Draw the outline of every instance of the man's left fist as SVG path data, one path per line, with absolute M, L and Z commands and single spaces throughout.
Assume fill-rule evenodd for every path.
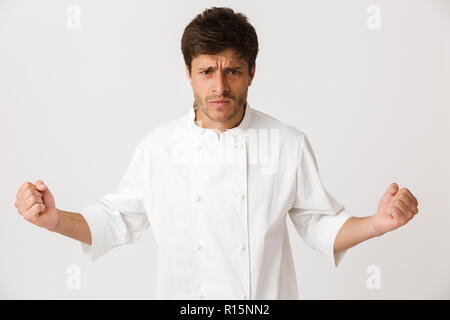
M 380 200 L 376 214 L 373 217 L 373 227 L 376 235 L 381 235 L 385 233 L 396 229 L 405 224 L 415 216 L 418 212 L 418 201 L 410 191 L 406 188 L 399 189 L 398 183 L 392 183 L 386 191 Z

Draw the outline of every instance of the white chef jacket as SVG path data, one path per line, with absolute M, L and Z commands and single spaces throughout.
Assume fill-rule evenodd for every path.
M 128 167 L 123 175 L 116 192 L 102 196 L 98 202 L 84 209 L 81 213 L 89 225 L 92 237 L 92 246 L 80 242 L 91 263 L 114 247 L 135 242 L 149 227 L 154 233 L 157 245 L 157 299 L 298 299 L 297 281 L 285 217 L 290 217 L 298 233 L 307 245 L 328 257 L 333 267 L 337 267 L 346 250 L 334 254 L 334 241 L 338 231 L 350 216 L 325 188 L 319 176 L 318 166 L 307 136 L 301 131 L 253 108 L 247 103 L 243 119 L 238 126 L 219 133 L 195 124 L 195 112 L 192 105 L 186 115 L 150 130 L 137 144 Z

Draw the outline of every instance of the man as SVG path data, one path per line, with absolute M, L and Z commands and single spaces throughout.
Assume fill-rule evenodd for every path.
M 319 175 L 317 163 L 311 145 L 304 133 L 253 108 L 247 101 L 247 91 L 254 77 L 258 44 L 256 32 L 244 16 L 230 9 L 213 7 L 198 15 L 185 29 L 181 43 L 186 66 L 186 74 L 193 89 L 194 102 L 187 115 L 153 129 L 139 141 L 116 192 L 102 196 L 99 202 L 78 213 L 57 209 L 51 192 L 42 180 L 23 183 L 17 194 L 16 208 L 25 219 L 37 225 L 80 241 L 90 260 L 94 261 L 111 249 L 120 245 L 133 243 L 151 226 L 158 245 L 158 253 L 155 259 L 158 265 L 158 299 L 298 299 L 294 266 L 287 231 L 286 219 L 288 214 L 306 244 L 327 256 L 336 268 L 347 249 L 365 240 L 382 235 L 407 223 L 418 211 L 418 202 L 409 190 L 394 183 L 387 188 L 374 215 L 360 218 L 350 216 L 341 204 L 326 191 Z

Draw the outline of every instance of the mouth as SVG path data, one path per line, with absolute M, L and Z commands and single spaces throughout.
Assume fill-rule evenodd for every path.
M 211 101 L 210 104 L 212 104 L 214 106 L 219 107 L 224 106 L 230 103 L 230 101 L 228 100 L 214 100 L 216 101 Z

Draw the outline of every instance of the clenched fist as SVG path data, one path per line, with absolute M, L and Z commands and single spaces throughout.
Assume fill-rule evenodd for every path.
M 407 188 L 402 188 L 400 191 L 397 183 L 392 183 L 384 194 L 379 203 L 377 212 L 373 217 L 374 230 L 378 233 L 381 234 L 394 230 L 404 225 L 412 219 L 418 212 L 418 202 L 416 198 Z
M 49 189 L 41 180 L 37 180 L 35 184 L 26 181 L 19 189 L 17 193 L 17 199 L 15 203 L 15 206 L 20 214 L 28 221 L 41 227 L 51 230 L 55 229 L 58 223 L 58 210 L 55 206 L 55 201 L 53 196 Z

